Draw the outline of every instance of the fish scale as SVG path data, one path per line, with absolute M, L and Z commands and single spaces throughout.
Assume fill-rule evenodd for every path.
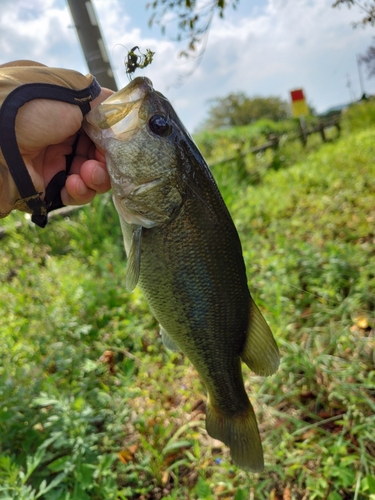
M 137 78 L 126 87 L 112 96 L 88 114 L 84 126 L 88 134 L 105 156 L 112 184 L 114 202 L 119 215 L 128 259 L 126 281 L 129 290 L 138 285 L 144 294 L 153 314 L 160 324 L 163 341 L 169 349 L 181 349 L 194 365 L 207 390 L 206 428 L 209 434 L 229 446 L 233 461 L 242 468 L 256 472 L 263 470 L 264 464 L 262 447 L 254 411 L 244 387 L 241 365 L 241 359 L 258 374 L 269 375 L 275 372 L 279 363 L 278 349 L 270 329 L 250 296 L 239 236 L 206 162 L 167 99 L 154 89 L 148 78 Z

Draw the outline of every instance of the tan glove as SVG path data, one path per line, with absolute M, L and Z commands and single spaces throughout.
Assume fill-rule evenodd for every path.
M 37 192 L 19 150 L 22 146 L 22 139 L 25 135 L 25 130 L 19 130 L 16 118 L 19 109 L 27 103 L 35 99 L 45 99 L 78 105 L 83 117 L 90 109 L 90 102 L 99 95 L 101 89 L 95 78 L 91 75 L 84 76 L 76 71 L 58 68 L 51 68 L 32 61 L 14 61 L 0 66 L 0 217 L 6 216 L 15 208 L 32 213 L 32 220 L 43 228 L 46 224 L 48 212 L 62 206 L 60 192 L 65 183 L 67 171 L 74 155 L 67 155 L 67 163 L 66 168 L 58 172 L 50 181 L 44 192 Z M 35 134 L 35 119 L 32 125 Z M 78 121 L 78 130 L 80 125 Z

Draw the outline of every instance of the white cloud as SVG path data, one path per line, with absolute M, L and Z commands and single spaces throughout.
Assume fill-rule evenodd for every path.
M 17 2 L 9 2 L 7 8 L 2 8 L 0 16 L 0 45 L 1 63 L 19 59 L 29 59 L 38 61 L 51 66 L 68 67 L 79 66 L 81 71 L 86 71 L 81 54 L 77 49 L 77 37 L 72 27 L 72 21 L 67 7 L 65 3 L 61 6 L 57 6 L 55 0 L 21 0 Z
M 305 91 L 308 99 L 320 112 L 329 106 L 349 101 L 349 94 L 346 84 L 346 73 L 350 75 L 355 93 L 360 96 L 355 54 L 363 53 L 371 42 L 372 28 L 352 30 L 351 22 L 361 16 L 352 9 L 332 9 L 330 0 L 263 0 L 240 0 L 238 12 L 228 11 L 224 20 L 214 20 L 205 55 L 200 65 L 183 86 L 176 88 L 172 85 L 191 68 L 177 54 L 181 47 L 166 37 L 162 38 L 159 31 L 147 31 L 135 23 L 128 13 L 126 0 L 94 0 L 108 52 L 120 86 L 128 82 L 125 72 L 124 60 L 130 48 L 138 44 L 144 52 L 147 47 L 156 52 L 153 65 L 138 74 L 145 74 L 151 78 L 156 88 L 168 96 L 188 128 L 192 129 L 204 119 L 209 98 L 226 95 L 230 92 L 243 91 L 250 95 L 279 95 L 288 100 L 290 89 L 301 86 Z M 3 0 L 0 15 L 0 63 L 16 59 L 34 59 L 49 65 L 67 67 L 86 73 L 87 69 L 65 0 Z M 146 20 L 150 15 L 143 2 L 139 2 L 138 19 Z M 375 82 L 366 81 L 367 92 L 375 92 Z M 248 2 L 253 2 L 256 7 L 250 11 Z
M 222 96 L 232 91 L 244 91 L 250 95 L 278 95 L 289 100 L 289 90 L 300 86 L 304 88 L 308 99 L 321 112 L 331 106 L 349 101 L 349 93 L 346 87 L 346 74 L 349 73 L 357 96 L 360 95 L 356 63 L 356 53 L 363 53 L 371 41 L 371 30 L 352 30 L 351 22 L 355 16 L 354 11 L 332 9 L 326 0 L 299 0 L 270 0 L 266 9 L 253 18 L 245 18 L 236 23 L 232 21 L 219 21 L 214 24 L 201 69 L 189 81 L 190 87 L 203 89 L 197 94 L 202 102 L 203 98 Z M 367 91 L 375 91 L 374 81 L 365 83 Z M 195 109 L 202 110 L 199 103 Z
M 152 64 L 143 74 L 147 73 L 147 77 L 151 78 L 155 86 L 160 89 L 166 88 L 166 80 L 170 73 L 176 73 L 176 64 L 180 64 L 176 55 L 176 46 L 172 41 L 157 39 L 151 36 L 144 36 L 139 27 L 133 25 L 130 17 L 126 14 L 124 2 L 117 0 L 94 0 L 95 7 L 100 21 L 101 29 L 113 67 L 117 80 L 122 87 L 128 83 L 128 77 L 125 71 L 125 61 L 128 51 L 135 46 L 139 46 L 142 52 L 145 52 L 148 48 L 156 53 Z M 144 12 L 144 17 L 148 16 L 143 6 Z M 137 75 L 143 73 L 137 71 Z

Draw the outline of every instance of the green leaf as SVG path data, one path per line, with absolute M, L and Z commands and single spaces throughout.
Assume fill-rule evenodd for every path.
M 83 489 L 90 489 L 93 483 L 94 466 L 89 464 L 82 464 L 77 471 L 77 475 L 79 479 L 80 484 Z
M 249 494 L 248 490 L 244 489 L 238 489 L 234 498 L 234 500 L 246 500 L 249 498 Z
M 364 477 L 361 482 L 361 488 L 371 494 L 375 493 L 375 477 L 371 475 L 367 475 L 369 476 Z
M 333 476 L 339 478 L 340 484 L 344 487 L 352 486 L 355 482 L 355 477 L 356 475 L 354 471 L 350 469 L 341 468 L 339 469 L 335 469 Z
M 327 500 L 343 500 L 343 497 L 337 492 L 332 492 L 328 495 Z
M 51 398 L 46 395 L 43 395 L 39 397 L 34 399 L 34 403 L 39 406 L 43 406 L 43 407 L 56 405 L 58 402 L 59 401 L 55 398 Z
M 51 444 L 56 441 L 64 435 L 62 431 L 58 431 L 60 432 L 55 432 L 52 436 L 44 441 L 43 442 L 40 447 L 41 449 L 45 449 Z
M 163 450 L 163 454 L 166 455 L 174 452 L 180 449 L 188 447 L 191 447 L 192 445 L 191 441 L 186 440 L 183 440 L 179 441 L 173 442 L 167 445 Z
M 71 458 L 70 456 L 63 456 L 50 463 L 47 467 L 53 472 L 58 472 L 64 470 L 67 463 L 68 462 L 72 459 Z
M 196 486 L 196 490 L 197 494 L 200 499 L 204 499 L 210 496 L 211 496 L 211 490 L 209 485 L 203 478 L 199 478 L 198 482 Z
M 75 399 L 73 404 L 72 407 L 74 410 L 81 411 L 83 407 L 84 407 L 86 402 L 84 398 L 80 397 L 79 397 Z M 89 361 L 88 359 L 87 361 Z

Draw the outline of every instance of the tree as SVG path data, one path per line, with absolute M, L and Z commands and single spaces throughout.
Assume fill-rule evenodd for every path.
M 205 124 L 205 128 L 222 128 L 226 127 L 246 125 L 262 118 L 278 121 L 286 118 L 290 115 L 289 104 L 278 97 L 258 97 L 250 98 L 243 92 L 231 93 L 224 97 L 210 100 L 212 104 L 208 112 L 208 118 Z
M 367 67 L 368 72 L 368 76 L 371 77 L 375 76 L 375 46 L 374 44 L 370 46 L 369 46 L 365 54 L 366 55 L 361 56 L 360 61 L 365 63 Z M 375 39 L 374 37 L 374 41 L 375 43 Z
M 361 25 L 366 26 L 369 24 L 374 27 L 375 21 L 375 0 L 368 1 L 346 0 L 336 0 L 333 5 L 334 8 L 342 5 L 346 5 L 350 8 L 355 5 L 357 6 L 365 13 L 363 18 L 358 22 L 352 23 L 356 26 Z
M 215 14 L 218 13 L 219 17 L 223 18 L 225 9 L 229 6 L 235 8 L 240 0 L 208 0 L 204 2 L 197 0 L 154 0 L 145 6 L 154 11 L 149 20 L 150 25 L 155 23 L 160 25 L 163 32 L 165 32 L 167 23 L 171 21 L 171 13 L 175 14 L 172 20 L 177 21 L 177 40 L 187 40 L 187 50 L 180 53 L 187 56 L 198 49 L 200 46 L 199 54 L 203 51 L 210 27 Z
M 350 8 L 355 5 L 357 6 L 365 13 L 364 16 L 360 21 L 353 23 L 354 27 L 361 25 L 365 27 L 369 25 L 374 26 L 375 24 L 375 0 L 368 1 L 346 0 L 336 0 L 332 7 L 337 7 L 341 5 L 346 4 Z M 360 56 L 360 61 L 365 63 L 367 67 L 369 77 L 375 76 L 375 45 L 371 45 L 367 50 L 365 55 Z

